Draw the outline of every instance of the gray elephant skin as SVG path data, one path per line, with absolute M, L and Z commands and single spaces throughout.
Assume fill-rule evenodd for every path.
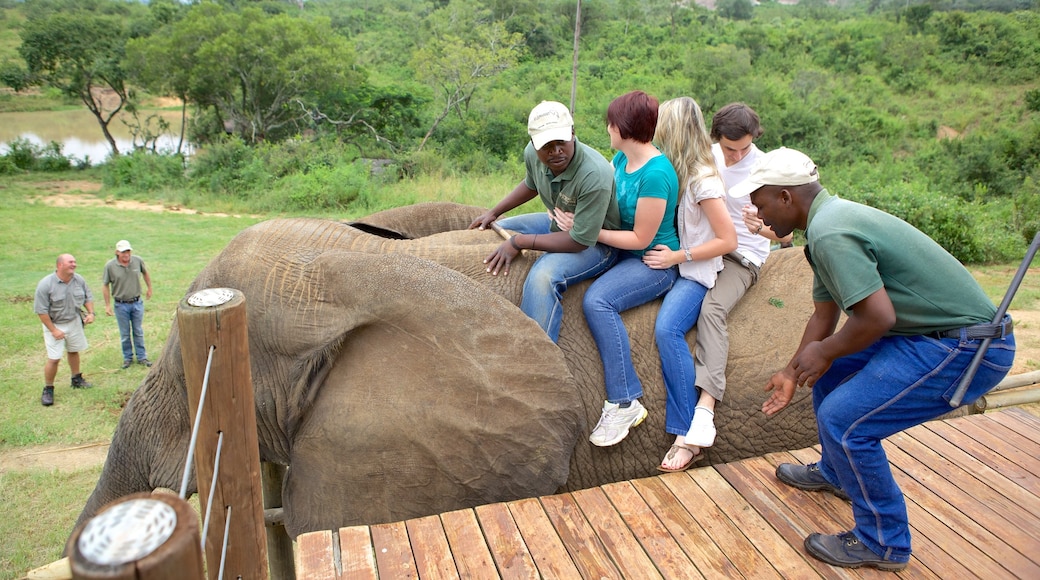
M 587 281 L 565 292 L 565 315 L 558 347 L 518 308 L 524 276 L 538 252 L 525 252 L 506 275 L 490 276 L 481 261 L 502 241 L 494 232 L 465 229 L 482 208 L 431 202 L 378 213 L 353 223 L 307 218 L 270 220 L 244 230 L 199 274 L 185 295 L 207 288 L 238 288 L 246 297 L 260 459 L 288 466 L 282 500 L 289 535 L 350 525 L 385 523 L 494 502 L 544 495 L 659 474 L 655 469 L 674 437 L 664 432 L 665 392 L 652 330 L 658 302 L 624 313 L 649 417 L 620 444 L 602 449 L 587 442 L 605 397 L 601 363 L 580 308 Z M 711 464 L 816 444 L 816 431 L 807 389 L 799 389 L 791 406 L 770 419 L 760 411 L 767 378 L 789 360 L 811 311 L 810 272 L 800 249 L 774 251 L 759 279 L 731 315 L 727 394 L 716 410 L 717 444 L 705 451 Z M 162 354 L 128 402 L 120 418 L 102 474 L 76 525 L 81 524 L 106 504 L 128 494 L 160 488 L 179 489 L 191 428 L 178 333 L 175 322 Z

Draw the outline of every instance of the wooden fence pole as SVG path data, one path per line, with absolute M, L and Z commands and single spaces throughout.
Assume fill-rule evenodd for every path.
M 212 504 L 205 546 L 208 578 L 218 579 L 229 506 L 228 542 L 223 578 L 263 579 L 268 577 L 266 533 L 263 516 L 263 495 L 260 474 L 259 451 L 250 363 L 246 303 L 241 291 L 224 288 L 200 290 L 180 302 L 177 319 L 190 413 L 194 419 L 199 405 L 210 352 L 213 347 L 207 392 L 199 424 L 195 452 L 196 479 L 203 511 Z M 210 490 L 220 433 L 223 438 L 217 483 Z
M 74 531 L 67 544 L 72 577 L 77 580 L 179 580 L 204 578 L 198 516 L 193 508 L 176 494 L 143 492 L 123 497 L 103 507 L 96 515 Z

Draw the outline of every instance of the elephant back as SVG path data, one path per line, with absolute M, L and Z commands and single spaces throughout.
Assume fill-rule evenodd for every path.
M 767 394 L 762 389 L 771 375 L 784 367 L 798 345 L 805 324 L 812 311 L 812 274 L 800 247 L 773 251 L 761 269 L 759 278 L 733 310 L 728 319 L 729 348 L 726 397 L 717 405 L 715 421 L 719 432 L 715 445 L 706 451 L 709 464 L 727 462 L 781 450 L 803 448 L 818 442 L 808 389 L 799 389 L 788 409 L 770 418 L 760 411 Z M 622 313 L 630 338 L 633 362 L 644 388 L 643 404 L 651 411 L 647 420 L 618 445 L 602 449 L 587 442 L 588 432 L 583 433 L 575 450 L 566 489 L 578 489 L 657 474 L 656 466 L 675 437 L 664 432 L 665 391 L 658 352 L 654 340 L 654 325 L 661 300 Z M 518 305 L 522 296 L 522 278 L 541 252 L 529 252 L 514 262 L 508 277 L 488 275 L 480 260 L 502 241 L 488 232 L 442 230 L 430 233 L 426 237 L 393 244 L 393 251 L 412 252 L 465 274 Z M 601 412 L 605 393 L 602 362 L 583 315 L 582 300 L 591 280 L 568 287 L 563 298 L 564 315 L 558 345 L 577 384 L 588 430 L 595 426 Z M 468 223 L 485 210 L 456 204 L 425 204 L 376 214 L 363 220 L 375 224 L 393 223 L 402 216 L 435 216 L 440 225 Z M 696 328 L 686 336 L 692 353 L 696 338 Z M 432 231 L 430 218 L 424 217 L 423 231 Z M 450 212 L 460 213 L 454 218 L 444 217 Z

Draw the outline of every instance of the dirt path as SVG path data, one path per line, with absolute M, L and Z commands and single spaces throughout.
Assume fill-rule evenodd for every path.
M 45 446 L 25 447 L 0 454 L 0 473 L 5 473 L 9 471 L 23 471 L 38 470 L 68 472 L 81 470 L 103 464 L 107 455 L 109 442 L 99 442 L 68 447 L 56 446 Z

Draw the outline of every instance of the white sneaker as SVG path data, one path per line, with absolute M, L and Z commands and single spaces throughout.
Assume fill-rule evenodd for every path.
M 689 429 L 684 439 L 686 445 L 694 446 L 703 448 L 713 446 L 717 432 L 713 421 L 714 415 L 712 411 L 704 407 L 699 406 L 695 408 L 695 413 Z
M 629 434 L 629 429 L 638 425 L 647 417 L 648 413 L 638 400 L 634 400 L 628 408 L 622 408 L 617 404 L 604 401 L 602 414 L 589 439 L 592 444 L 602 447 L 615 445 L 624 439 Z

